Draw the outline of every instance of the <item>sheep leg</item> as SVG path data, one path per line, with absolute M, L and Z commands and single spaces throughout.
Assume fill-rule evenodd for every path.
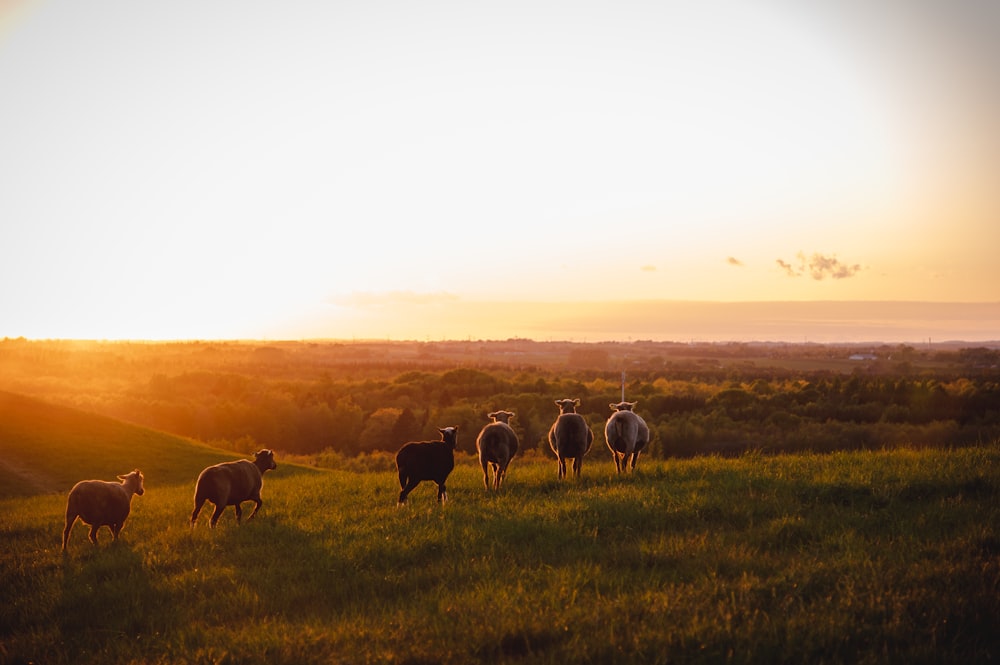
M 113 537 L 113 541 L 117 541 L 119 537 L 119 534 L 123 526 L 123 523 L 116 523 L 109 526 L 112 532 Z
M 481 463 L 483 474 L 483 480 L 485 488 L 488 491 L 490 488 L 489 473 L 488 469 L 493 465 L 482 458 Z
M 235 506 L 236 518 L 237 524 L 240 524 L 242 520 L 242 508 L 240 503 L 236 503 Z
M 400 493 L 398 500 L 398 505 L 405 504 L 408 494 L 417 486 L 417 484 L 421 481 L 409 479 L 403 487 Z
M 66 522 L 63 533 L 62 546 L 62 550 L 65 551 L 66 549 L 70 533 L 78 517 L 78 515 L 67 513 Z
M 446 502 L 447 498 L 447 494 L 444 480 L 438 483 L 438 491 L 437 500 L 440 504 Z
M 562 456 L 558 456 L 557 460 L 558 462 L 558 478 L 563 479 L 566 475 L 566 460 Z
M 573 467 L 574 476 L 578 478 L 581 476 L 582 466 L 582 456 L 574 458 Z
M 255 506 L 248 518 L 248 521 L 254 518 L 262 504 L 262 500 L 258 497 L 252 500 L 255 502 Z
M 218 521 L 221 516 L 222 515 L 226 505 L 224 501 L 220 501 L 216 506 L 210 521 L 211 528 L 215 528 Z
M 98 525 L 92 525 L 90 529 L 89 535 L 89 539 L 94 545 L 98 545 L 97 535 L 98 529 L 101 527 Z
M 205 499 L 200 499 L 195 502 L 195 506 L 190 518 L 190 523 L 192 527 L 194 527 L 198 516 L 203 505 L 204 505 Z

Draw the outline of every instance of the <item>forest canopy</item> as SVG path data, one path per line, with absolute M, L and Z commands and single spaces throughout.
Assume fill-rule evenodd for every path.
M 507 409 L 517 413 L 512 423 L 527 454 L 549 454 L 545 436 L 558 411 L 554 400 L 575 397 L 598 440 L 591 455 L 604 455 L 603 426 L 613 402 L 628 398 L 651 427 L 651 456 L 682 457 L 704 454 L 733 454 L 752 449 L 770 453 L 915 446 L 966 446 L 1000 440 L 1000 351 L 990 347 L 882 345 L 877 347 L 773 344 L 581 343 L 510 340 L 499 342 L 225 342 L 128 343 L 7 339 L 0 341 L 0 389 L 27 394 L 244 452 L 263 446 L 305 456 L 328 452 L 344 456 L 395 451 L 403 442 L 437 437 L 438 426 L 459 426 L 460 449 L 469 455 L 490 410 Z

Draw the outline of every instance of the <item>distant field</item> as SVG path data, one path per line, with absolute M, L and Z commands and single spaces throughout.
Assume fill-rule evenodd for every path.
M 237 528 L 231 508 L 213 533 L 205 515 L 194 532 L 187 526 L 194 477 L 202 465 L 232 455 L 132 426 L 35 403 L 16 425 L 2 424 L 0 444 L 8 455 L 12 432 L 36 431 L 30 446 L 18 444 L 18 465 L 59 485 L 123 465 L 119 455 L 162 466 L 147 474 L 147 493 L 135 500 L 120 542 L 112 545 L 106 529 L 95 549 L 77 524 L 66 556 L 58 552 L 66 491 L 0 499 L 0 662 L 77 663 L 569 663 L 776 663 L 993 662 L 1000 657 L 1000 446 L 939 450 L 868 452 L 656 461 L 642 460 L 636 477 L 615 478 L 610 463 L 585 462 L 583 479 L 558 482 L 553 462 L 516 459 L 500 495 L 486 495 L 478 468 L 462 463 L 449 479 L 449 504 L 437 506 L 432 485 L 420 485 L 405 508 L 395 507 L 398 484 L 390 472 L 320 471 L 282 463 L 265 477 L 264 506 L 256 520 Z

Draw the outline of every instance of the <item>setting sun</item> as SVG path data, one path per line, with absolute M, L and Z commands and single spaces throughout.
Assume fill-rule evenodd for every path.
M 993 180 L 1000 170 L 998 9 L 989 3 L 809 3 L 564 3 L 473 5 L 453 2 L 265 5 L 181 2 L 162 7 L 114 1 L 95 6 L 42 0 L 0 7 L 0 268 L 0 336 L 115 339 L 250 338 L 559 338 L 842 339 L 1000 338 L 1000 266 L 995 259 L 1000 203 Z M 907 303 L 904 318 L 879 316 L 880 303 Z M 819 311 L 807 303 L 842 303 Z

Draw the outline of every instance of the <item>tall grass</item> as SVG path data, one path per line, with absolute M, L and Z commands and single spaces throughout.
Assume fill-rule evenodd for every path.
M 635 477 L 614 477 L 611 463 L 585 466 L 584 479 L 558 482 L 554 463 L 515 459 L 505 489 L 497 495 L 484 492 L 479 468 L 459 464 L 449 482 L 449 504 L 437 506 L 433 484 L 420 485 L 403 508 L 395 506 L 399 486 L 390 472 L 268 473 L 262 510 L 255 520 L 237 528 L 231 508 L 215 530 L 187 527 L 193 483 L 152 488 L 135 500 L 120 542 L 92 547 L 79 525 L 66 555 L 58 553 L 64 495 L 0 501 L 0 661 L 47 663 L 412 663 L 521 662 L 780 663 L 987 662 L 1000 656 L 1000 446 L 950 451 L 905 451 L 643 462 Z

